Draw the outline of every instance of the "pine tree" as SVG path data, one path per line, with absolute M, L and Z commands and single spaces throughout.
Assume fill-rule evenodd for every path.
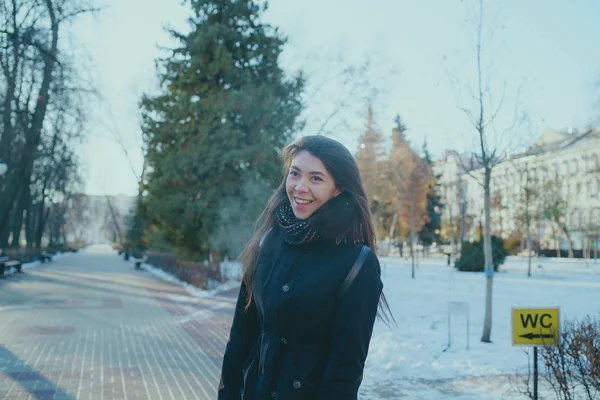
M 364 133 L 360 136 L 358 149 L 355 155 L 356 161 L 360 170 L 366 194 L 369 200 L 369 204 L 373 205 L 374 200 L 378 202 L 380 193 L 381 179 L 383 170 L 382 159 L 385 155 L 384 150 L 384 138 L 375 125 L 372 108 L 369 106 L 368 111 L 367 122 Z
M 429 247 L 432 243 L 440 241 L 441 219 L 441 211 L 443 207 L 439 193 L 439 185 L 438 181 L 441 175 L 433 175 L 433 162 L 425 141 L 423 145 L 423 150 L 424 160 L 430 172 L 432 177 L 427 194 L 427 204 L 426 209 L 427 217 L 427 221 L 419 233 L 419 237 L 422 244 Z
M 385 237 L 385 227 L 383 223 L 383 219 L 386 207 L 385 200 L 385 171 L 386 167 L 385 163 L 384 138 L 377 128 L 373 116 L 373 110 L 369 104 L 368 110 L 367 121 L 364 133 L 360 136 L 358 149 L 355 155 L 355 158 L 360 171 L 363 184 L 372 213 L 375 233 L 378 238 Z
M 410 227 L 405 218 L 402 217 L 402 209 L 401 198 L 405 187 L 410 178 L 407 161 L 412 158 L 412 152 L 407 135 L 408 128 L 398 113 L 394 119 L 395 126 L 392 130 L 392 148 L 387 163 L 387 170 L 390 204 L 389 208 L 391 212 L 389 224 L 390 228 L 389 231 L 391 237 L 398 236 L 402 238 L 407 238 L 410 233 Z
M 403 122 L 400 115 L 397 114 L 394 119 L 396 125 L 392 131 L 392 135 L 393 149 L 396 150 L 403 148 L 407 143 L 408 145 L 408 140 L 406 135 L 407 127 Z
M 300 126 L 297 118 L 302 108 L 300 97 L 303 86 L 302 76 L 287 80 L 278 62 L 285 41 L 274 28 L 260 22 L 261 7 L 252 1 L 195 0 L 191 2 L 194 14 L 190 21 L 195 26 L 188 35 L 170 31 L 180 44 L 170 57 L 156 62 L 161 72 L 162 93 L 156 96 L 145 96 L 142 100 L 143 130 L 148 149 L 147 159 L 149 167 L 147 207 L 168 241 L 187 254 L 202 256 L 208 252 L 213 234 L 218 228 L 221 209 L 230 199 L 243 197 L 242 187 L 254 182 L 269 195 L 280 177 L 279 150 L 288 143 Z M 256 200 L 238 211 L 242 216 L 256 215 Z

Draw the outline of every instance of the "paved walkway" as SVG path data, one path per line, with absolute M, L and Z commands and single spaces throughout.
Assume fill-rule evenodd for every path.
M 0 280 L 0 400 L 33 399 L 45 400 L 100 399 L 178 399 L 215 399 L 222 353 L 228 336 L 235 299 L 235 290 L 212 298 L 200 299 L 191 296 L 182 288 L 157 279 L 145 271 L 135 270 L 132 264 L 124 261 L 106 247 L 94 246 L 79 254 L 67 255 L 50 263 Z

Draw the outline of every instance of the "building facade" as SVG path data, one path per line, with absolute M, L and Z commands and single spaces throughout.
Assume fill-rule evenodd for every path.
M 582 132 L 560 132 L 548 130 L 527 150 L 518 154 L 507 155 L 498 160 L 492 171 L 491 186 L 491 214 L 493 234 L 506 238 L 526 238 L 528 229 L 537 249 L 588 250 L 598 248 L 600 229 L 600 130 L 587 128 Z M 442 216 L 443 232 L 446 239 L 451 241 L 470 240 L 477 238 L 483 225 L 484 208 L 483 170 L 470 155 L 448 152 L 435 164 L 434 169 L 439 178 L 441 194 L 445 204 Z

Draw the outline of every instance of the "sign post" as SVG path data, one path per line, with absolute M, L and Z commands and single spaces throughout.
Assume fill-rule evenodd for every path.
M 534 400 L 538 400 L 538 346 L 553 346 L 557 345 L 560 338 L 560 318 L 559 307 L 539 309 L 535 308 L 512 308 L 512 338 L 514 346 L 533 346 L 533 373 L 534 377 L 533 382 L 533 396 Z
M 448 348 L 450 348 L 452 343 L 451 342 L 452 335 L 451 334 L 451 314 L 460 315 L 466 317 L 466 345 L 467 351 L 469 348 L 469 305 L 467 302 L 463 302 L 450 301 L 448 304 Z

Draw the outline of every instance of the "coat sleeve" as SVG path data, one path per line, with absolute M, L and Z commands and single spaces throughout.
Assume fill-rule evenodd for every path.
M 375 320 L 380 296 L 383 288 L 379 263 L 377 257 L 371 252 L 355 280 L 338 304 L 334 314 L 330 356 L 325 368 L 322 382 L 319 386 L 317 400 L 357 400 L 358 390 L 362 381 L 362 376 Z
M 227 343 L 223 359 L 223 363 L 218 390 L 218 400 L 240 400 L 242 385 L 242 365 L 248 357 L 257 336 L 258 328 L 258 320 L 256 311 L 256 307 L 253 300 L 247 312 L 244 310 L 247 299 L 247 289 L 245 283 L 242 282 L 237 301 L 229 339 Z

